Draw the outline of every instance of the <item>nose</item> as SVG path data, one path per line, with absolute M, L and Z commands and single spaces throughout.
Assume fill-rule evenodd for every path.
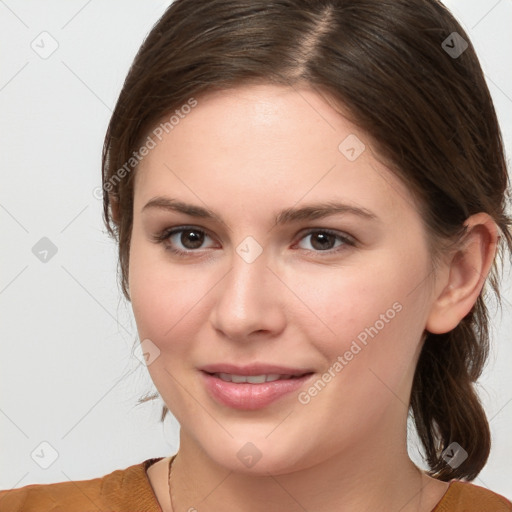
M 285 308 L 283 302 L 286 298 L 284 285 L 269 266 L 269 258 L 264 250 L 253 262 L 248 262 L 234 252 L 231 269 L 227 273 L 216 288 L 215 302 L 211 312 L 210 320 L 213 327 L 225 337 L 234 341 L 242 342 L 264 337 L 270 338 L 275 337 L 282 332 L 286 324 Z

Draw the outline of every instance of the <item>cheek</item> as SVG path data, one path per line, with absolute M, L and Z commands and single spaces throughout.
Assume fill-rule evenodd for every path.
M 396 314 L 398 309 L 406 309 L 416 314 L 420 313 L 418 296 L 421 291 L 414 292 L 420 280 L 420 276 L 424 274 L 423 265 L 417 264 L 407 266 L 402 263 L 383 258 L 375 257 L 371 265 L 365 265 L 335 269 L 329 268 L 323 271 L 296 272 L 293 278 L 289 276 L 295 282 L 294 291 L 297 296 L 309 309 L 311 318 L 316 318 L 315 324 L 333 337 L 343 334 L 342 338 L 356 336 L 358 332 L 378 322 L 378 328 L 383 329 L 380 320 L 382 314 L 386 326 L 400 315 Z
M 140 339 L 149 339 L 163 351 L 171 351 L 175 354 L 180 352 L 190 345 L 191 338 L 196 330 L 205 322 L 204 299 L 215 283 L 214 277 L 205 265 L 201 270 L 198 266 L 193 272 L 191 266 L 184 268 L 179 265 L 170 263 L 169 258 L 162 247 L 156 250 L 155 245 L 139 240 L 136 234 L 132 239 L 129 274 L 130 297 Z
M 427 274 L 427 259 L 420 256 L 413 258 L 400 258 L 384 252 L 373 259 L 372 263 L 350 268 L 329 269 L 319 273 L 298 274 L 296 293 L 310 309 L 302 320 L 297 320 L 307 332 L 307 338 L 324 357 L 326 370 L 339 361 L 333 371 L 346 376 L 338 382 L 348 379 L 344 386 L 350 381 L 350 389 L 360 385 L 362 389 L 376 382 L 375 377 L 369 374 L 369 369 L 373 369 L 389 386 L 400 387 L 402 379 L 414 369 L 415 356 L 426 319 L 425 287 L 420 284 Z
M 150 347 L 153 354 L 157 354 L 147 367 L 149 373 L 156 387 L 162 395 L 164 401 L 181 423 L 186 421 L 186 412 L 190 406 L 179 383 L 183 381 L 183 372 L 188 370 L 188 354 L 199 325 L 206 320 L 201 317 L 200 299 L 205 295 L 204 284 L 200 278 L 191 279 L 189 274 L 185 272 L 176 265 L 172 265 L 165 261 L 165 252 L 155 250 L 154 246 L 142 243 L 134 236 L 132 241 L 129 278 L 131 302 L 139 337 L 145 350 Z
M 148 338 L 158 344 L 160 339 L 173 325 L 177 316 L 184 314 L 183 307 L 184 301 L 176 300 L 176 296 L 183 292 L 184 284 L 179 277 L 170 275 L 169 269 L 162 266 L 160 251 L 156 251 L 153 245 L 142 239 L 135 228 L 132 237 L 130 250 L 129 279 L 130 294 L 132 306 L 138 329 L 140 339 Z

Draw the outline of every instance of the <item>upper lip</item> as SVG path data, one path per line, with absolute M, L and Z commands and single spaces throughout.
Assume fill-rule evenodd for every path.
M 222 363 L 220 364 L 212 364 L 203 366 L 199 368 L 202 371 L 213 374 L 216 373 L 224 373 L 234 375 L 249 376 L 275 374 L 284 375 L 292 375 L 297 376 L 312 373 L 312 369 L 302 368 L 293 368 L 270 364 L 260 363 L 256 363 L 242 366 Z

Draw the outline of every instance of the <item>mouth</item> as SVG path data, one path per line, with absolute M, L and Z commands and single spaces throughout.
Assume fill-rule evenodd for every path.
M 279 380 L 284 380 L 301 378 L 308 373 L 294 375 L 288 374 L 271 374 L 249 375 L 240 375 L 227 373 L 217 372 L 215 373 L 209 373 L 209 374 L 222 380 L 226 382 L 241 383 L 260 384 L 267 382 L 273 382 Z
M 284 378 L 301 376 L 307 373 L 312 373 L 314 370 L 310 368 L 290 367 L 272 364 L 262 363 L 255 363 L 244 365 L 237 365 L 225 363 L 213 364 L 203 366 L 199 368 L 202 371 L 210 374 L 223 375 L 221 374 L 239 377 L 255 377 L 268 376 L 272 377 L 277 376 Z
M 280 399 L 292 396 L 294 391 L 298 391 L 314 374 L 312 370 L 285 368 L 272 365 L 256 365 L 241 367 L 235 367 L 231 365 L 217 365 L 201 368 L 200 372 L 207 392 L 218 404 L 234 409 L 251 410 L 261 409 Z

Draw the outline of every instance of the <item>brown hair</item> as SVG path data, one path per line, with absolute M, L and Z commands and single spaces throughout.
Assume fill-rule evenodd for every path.
M 119 259 L 123 292 L 129 301 L 128 265 L 133 209 L 134 156 L 151 129 L 175 109 L 206 92 L 259 82 L 292 86 L 305 83 L 332 98 L 371 139 L 378 153 L 415 194 L 431 239 L 433 261 L 442 241 L 455 240 L 463 233 L 463 222 L 471 215 L 483 211 L 491 215 L 501 230 L 497 259 L 503 260 L 504 248 L 512 249 L 511 220 L 506 214 L 508 180 L 503 144 L 493 104 L 475 51 L 466 33 L 443 5 L 435 0 L 175 0 L 144 41 L 128 73 L 108 127 L 103 152 L 104 215 L 107 229 L 119 242 Z M 483 290 L 470 313 L 449 334 L 427 334 L 414 376 L 410 407 L 432 476 L 442 480 L 457 478 L 474 479 L 487 461 L 490 449 L 490 433 L 487 418 L 474 388 L 488 354 L 488 313 Z M 468 451 L 468 458 L 457 468 L 445 463 L 440 453 L 454 441 Z M 498 269 L 495 260 L 488 281 L 499 300 Z M 452 50 L 463 50 L 465 42 L 468 46 L 459 56 Z M 168 411 L 164 405 L 162 419 Z

